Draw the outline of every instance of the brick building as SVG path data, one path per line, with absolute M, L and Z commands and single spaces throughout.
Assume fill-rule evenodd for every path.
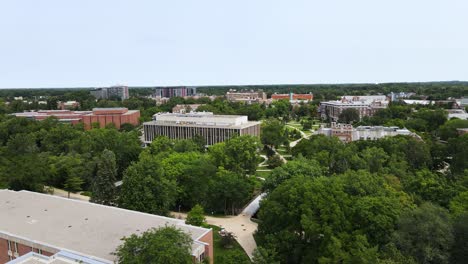
M 288 94 L 272 94 L 271 99 L 274 100 L 289 100 L 290 102 L 301 101 L 312 101 L 313 99 L 313 95 L 312 93 L 306 94 L 298 94 L 290 93 Z
M 384 96 L 344 96 L 340 99 L 342 100 L 321 102 L 319 109 L 320 115 L 322 119 L 328 119 L 331 121 L 338 121 L 340 115 L 343 110 L 348 109 L 356 109 L 359 114 L 360 119 L 365 116 L 372 116 L 377 110 L 387 108 L 389 103 L 388 97 Z
M 213 256 L 213 237 L 211 229 L 188 225 L 181 220 L 86 202 L 26 191 L 20 191 L 0 190 L 0 264 L 6 263 L 32 252 L 40 255 L 49 256 L 60 254 L 66 251 L 78 254 L 84 257 L 94 259 L 99 263 L 114 263 L 116 257 L 113 253 L 117 247 L 123 243 L 121 238 L 144 232 L 149 229 L 167 226 L 173 226 L 180 229 L 191 237 L 193 241 L 191 253 L 194 259 L 199 261 L 205 257 L 209 257 L 212 264 Z
M 241 102 L 249 104 L 254 103 L 262 103 L 267 101 L 267 96 L 265 92 L 261 91 L 241 91 L 231 90 L 226 93 L 226 98 L 228 101 L 235 102 Z
M 83 116 L 82 121 L 84 123 L 85 129 L 91 129 L 94 122 L 95 123 L 99 123 L 99 126 L 102 128 L 109 124 L 114 124 L 118 130 L 122 124 L 127 123 L 134 125 L 139 125 L 139 120 L 140 114 L 139 110 L 129 110 L 126 108 L 94 108 L 92 113 Z

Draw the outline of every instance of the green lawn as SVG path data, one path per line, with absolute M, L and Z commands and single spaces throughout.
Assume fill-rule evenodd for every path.
M 255 175 L 258 177 L 261 177 L 266 179 L 267 178 L 268 178 L 271 172 L 269 171 L 257 171 Z M 267 167 L 263 167 L 262 169 L 268 169 Z
M 250 260 L 249 258 L 245 252 L 237 242 L 238 241 L 234 241 L 233 246 L 232 248 L 224 248 L 221 244 L 221 237 L 218 232 L 219 230 L 220 232 L 220 227 L 211 225 L 210 226 L 213 230 L 213 236 L 214 258 L 214 263 L 221 263 L 223 257 L 234 254 L 240 256 L 241 259 L 237 262 L 242 263 L 249 262 L 250 264 Z

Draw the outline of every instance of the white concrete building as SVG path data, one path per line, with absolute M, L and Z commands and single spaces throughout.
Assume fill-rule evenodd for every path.
M 188 114 L 166 113 L 158 113 L 153 116 L 153 121 L 143 123 L 144 133 L 144 142 L 148 144 L 152 142 L 155 137 L 162 136 L 166 136 L 172 139 L 190 139 L 197 135 L 202 136 L 205 140 L 207 145 L 211 145 L 225 141 L 236 135 L 245 135 L 260 136 L 260 122 L 256 122 L 248 121 L 247 116 L 227 115 L 215 115 L 210 112 L 193 112 Z
M 341 141 L 346 142 L 361 140 L 375 140 L 386 137 L 390 136 L 405 135 L 416 136 L 414 133 L 405 128 L 401 129 L 397 127 L 371 126 L 360 126 L 355 128 L 349 124 L 341 124 L 333 122 L 330 128 L 320 128 L 317 132 L 317 134 L 322 134 L 326 136 L 334 136 L 338 137 Z

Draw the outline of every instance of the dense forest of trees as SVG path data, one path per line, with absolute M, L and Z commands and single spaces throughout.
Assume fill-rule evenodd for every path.
M 307 140 L 303 140 L 291 150 L 295 158 L 284 165 L 273 170 L 263 186 L 268 195 L 262 202 L 259 214 L 259 226 L 256 238 L 263 256 L 282 263 L 463 263 L 466 259 L 467 246 L 468 190 L 468 135 L 459 136 L 454 134 L 445 145 L 406 136 L 401 136 L 373 141 L 360 141 L 344 144 L 334 137 L 314 136 Z M 442 123 L 440 130 L 447 125 Z

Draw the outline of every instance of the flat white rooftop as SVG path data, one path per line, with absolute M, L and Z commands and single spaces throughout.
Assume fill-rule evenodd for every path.
M 253 122 L 248 120 L 247 116 L 233 115 L 215 115 L 210 112 L 192 112 L 187 114 L 173 113 L 158 113 L 153 116 L 153 121 L 144 123 L 147 124 L 173 126 L 181 126 L 204 127 L 209 127 L 232 128 L 241 128 L 248 127 L 252 125 L 259 124 L 259 122 Z
M 35 242 L 36 243 L 58 248 L 60 250 L 68 250 L 103 259 L 114 261 L 116 257 L 112 254 L 122 242 L 120 238 L 134 234 L 139 234 L 153 227 L 174 226 L 189 234 L 194 241 L 193 250 L 197 249 L 200 244 L 195 242 L 208 233 L 210 229 L 187 225 L 181 220 L 154 215 L 86 202 L 26 191 L 20 191 L 0 190 L 0 234 L 5 234 Z

